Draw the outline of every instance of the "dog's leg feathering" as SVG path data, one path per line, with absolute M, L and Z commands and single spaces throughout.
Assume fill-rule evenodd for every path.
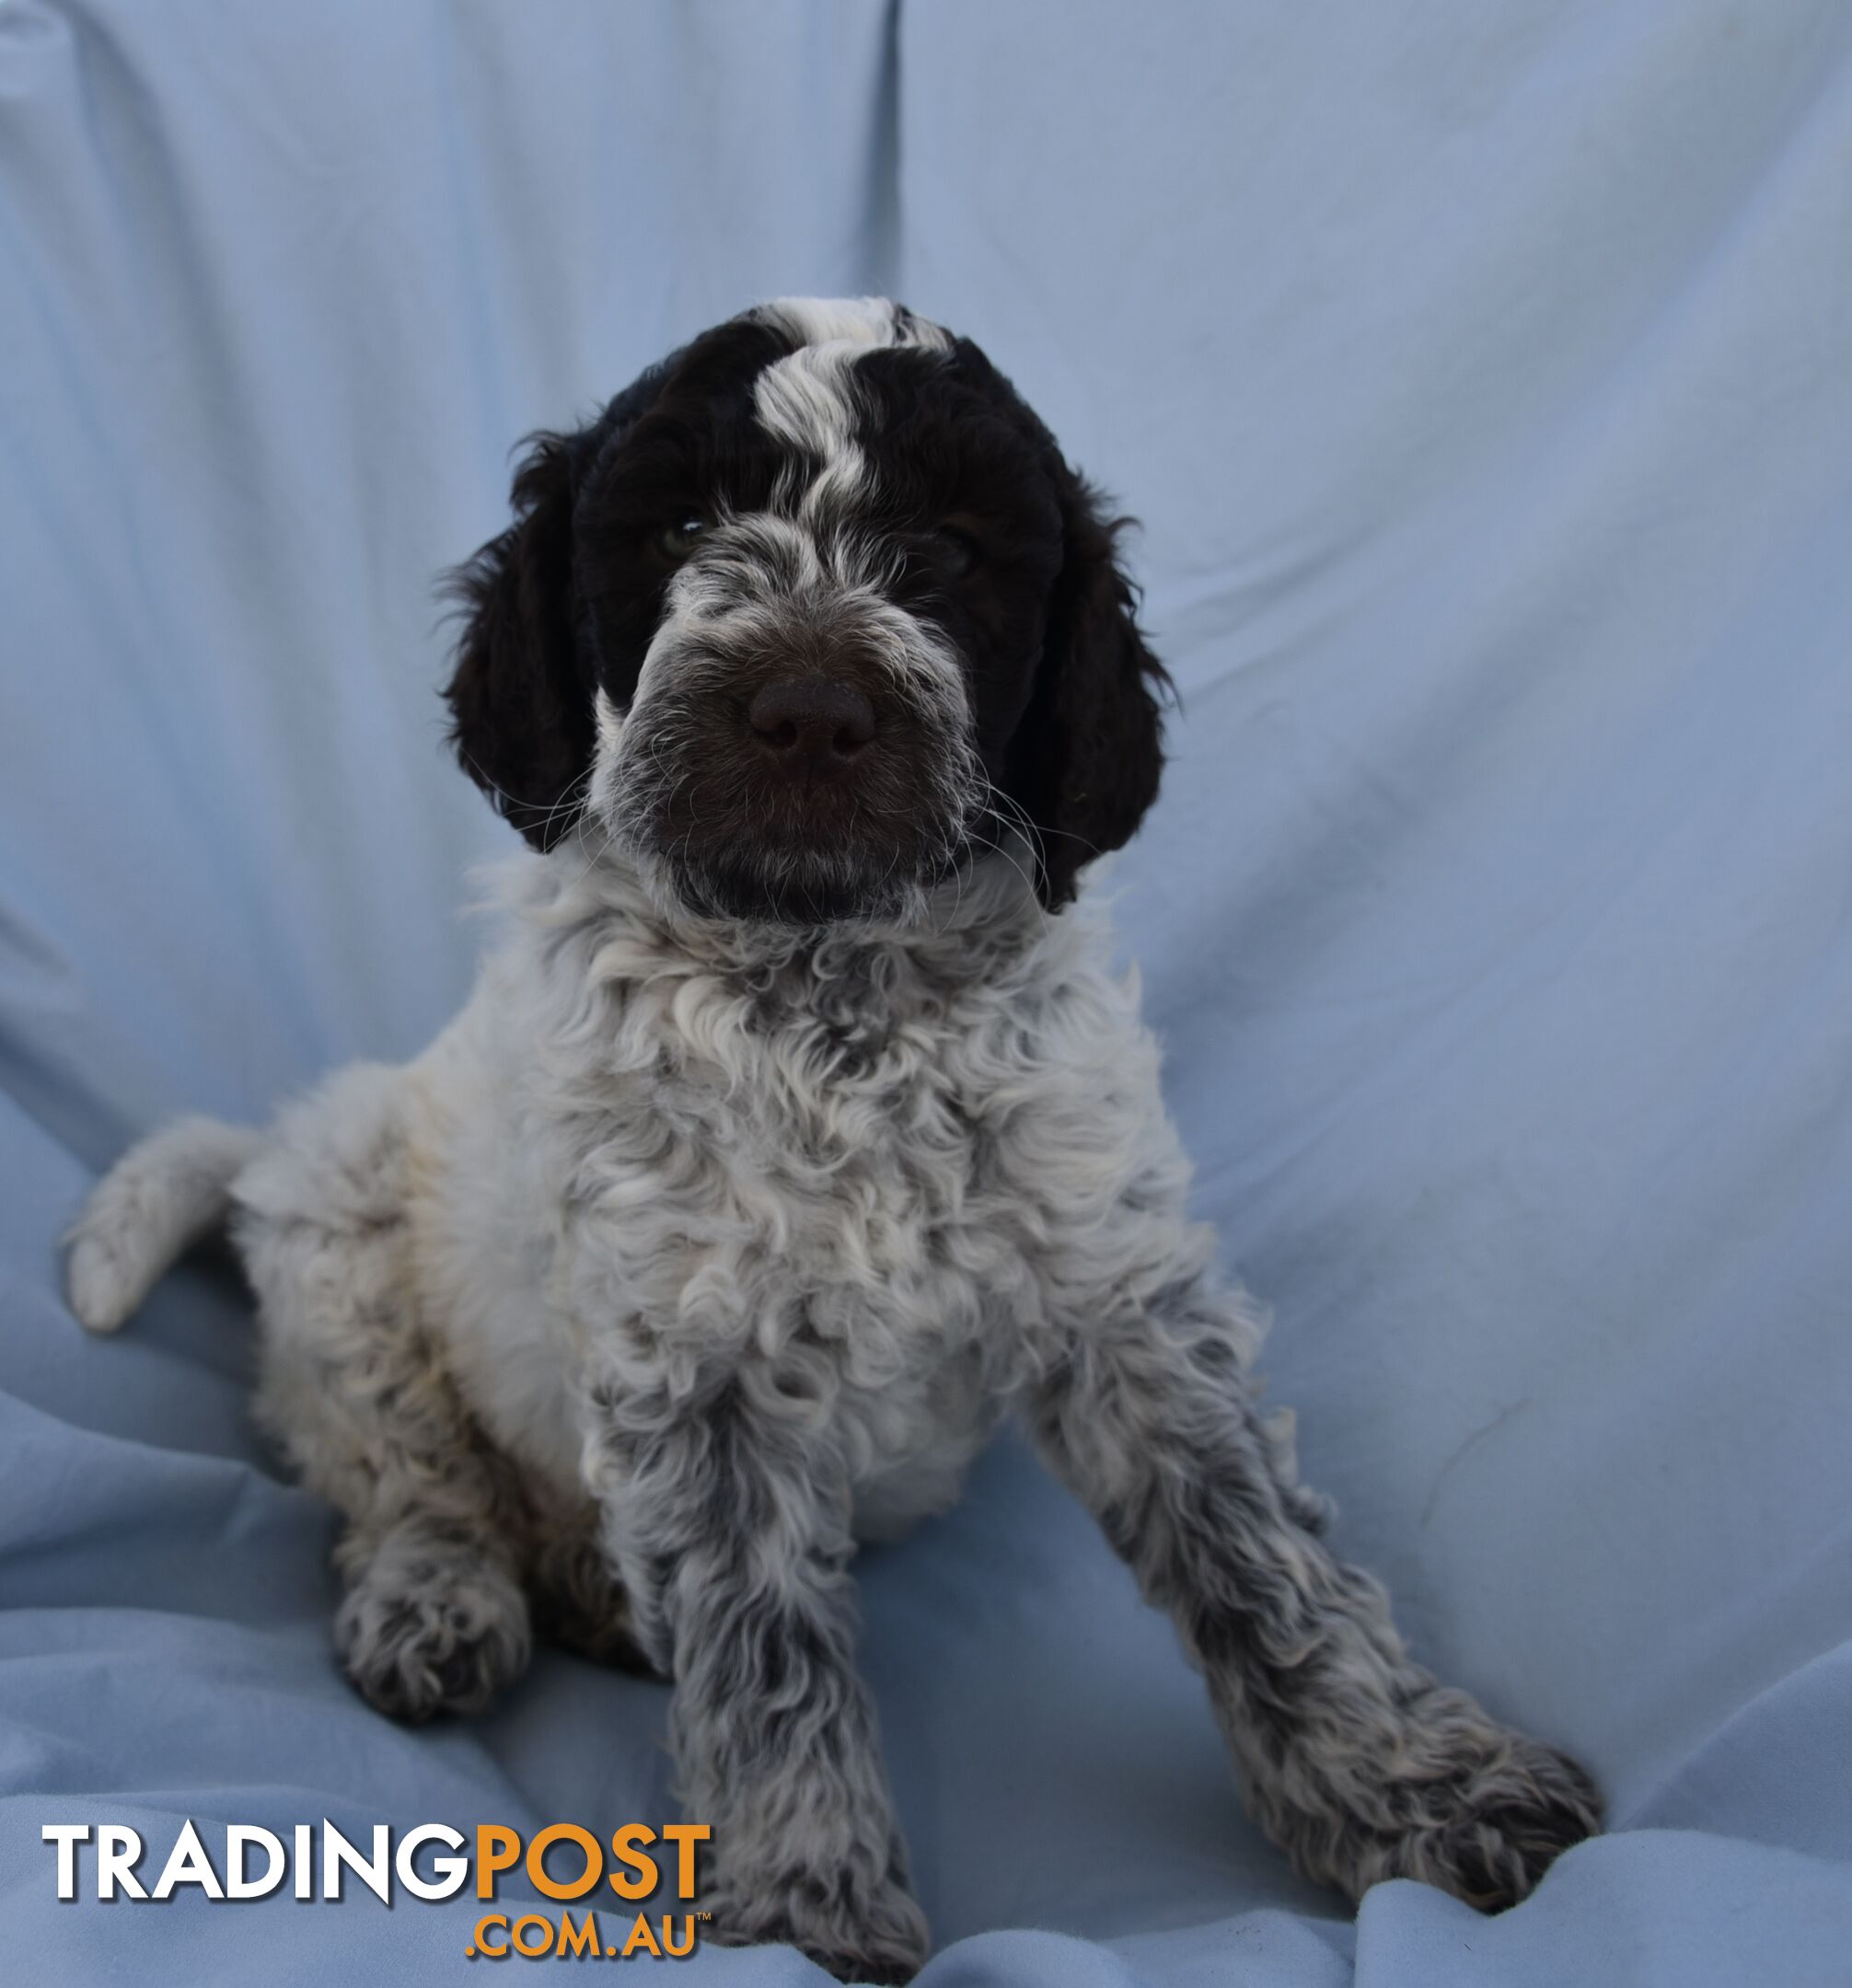
M 1372 1883 L 1397 1876 L 1428 1881 L 1488 1911 L 1521 1901 L 1560 1851 L 1600 1830 L 1602 1800 L 1588 1774 L 1564 1753 L 1498 1724 L 1464 1693 L 1443 1686 L 1406 1658 L 1380 1584 L 1334 1557 L 1321 1541 L 1319 1503 L 1297 1485 L 1287 1424 L 1256 1416 L 1247 1367 L 1259 1335 L 1236 1300 L 1191 1277 L 1071 1338 L 1032 1402 L 1032 1426 L 1046 1457 L 1091 1508 L 1154 1603 L 1167 1609 L 1199 1669 L 1257 1817 L 1305 1876 L 1358 1898 Z
M 878 1747 L 874 1705 L 853 1661 L 856 1617 L 846 1566 L 852 1549 L 846 1476 L 816 1434 L 815 1404 L 795 1401 L 751 1371 L 714 1384 L 699 1402 L 669 1403 L 661 1392 L 600 1391 L 599 1491 L 609 1543 L 644 1651 L 675 1679 L 673 1729 L 681 1791 L 690 1815 L 713 1824 L 712 1938 L 727 1944 L 791 1942 L 842 1980 L 883 1982 L 909 1981 L 927 1954 L 927 1926 L 913 1895 Z

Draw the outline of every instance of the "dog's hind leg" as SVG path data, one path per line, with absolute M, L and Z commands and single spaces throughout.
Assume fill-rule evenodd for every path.
M 335 1558 L 347 1589 L 336 1619 L 336 1647 L 350 1679 L 377 1708 L 407 1720 L 476 1709 L 526 1667 L 532 1639 L 521 1581 L 526 1515 L 512 1471 L 473 1424 L 416 1303 L 406 1208 L 409 1085 L 402 1073 L 364 1065 L 344 1072 L 284 1117 L 275 1141 L 238 1181 L 234 1232 L 260 1299 L 261 1349 L 257 1410 L 311 1489 L 333 1502 L 345 1520 Z

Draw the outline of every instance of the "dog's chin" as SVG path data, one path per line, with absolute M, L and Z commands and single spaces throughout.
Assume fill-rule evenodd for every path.
M 839 852 L 758 851 L 747 850 L 661 853 L 650 866 L 657 896 L 668 898 L 672 909 L 699 918 L 790 929 L 874 923 L 898 918 L 920 895 L 924 880 L 892 860 L 877 861 Z

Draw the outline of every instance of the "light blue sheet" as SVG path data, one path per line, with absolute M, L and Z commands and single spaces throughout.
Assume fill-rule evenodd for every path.
M 1274 1306 L 1273 1393 L 1298 1405 L 1306 1473 L 1341 1499 L 1340 1544 L 1384 1572 L 1425 1659 L 1596 1765 L 1617 1823 L 1497 1923 L 1407 1883 L 1379 1888 L 1357 1918 L 1298 1882 L 1242 1815 L 1196 1682 L 1087 1521 L 1008 1444 L 955 1515 L 865 1564 L 866 1657 L 945 1988 L 955 1983 L 1592 1984 L 1852 1982 L 1852 14 L 1843 5 L 1406 0 L 1397 6 L 904 5 L 219 6 L 0 0 L 0 1913 L 9 1980 L 459 1980 L 472 1906 L 56 1904 L 44 1821 L 127 1820 L 164 1849 L 178 1821 L 623 1821 L 668 1814 L 662 1690 L 552 1656 L 486 1721 L 410 1734 L 368 1713 L 330 1667 L 327 1514 L 283 1480 L 247 1427 L 247 1307 L 223 1268 L 177 1275 L 118 1342 L 85 1339 L 57 1297 L 54 1236 L 127 1138 L 182 1107 L 248 1119 L 341 1058 L 414 1050 L 468 983 L 465 868 L 507 840 L 441 748 L 434 573 L 499 526 L 513 439 L 583 412 L 677 340 L 758 295 L 888 290 L 981 340 L 1086 466 L 1143 518 L 1149 621 L 1186 696 L 1165 801 L 1116 873 L 1175 1100 L 1231 1261 Z M 811 1980 L 794 1955 L 712 1951 L 685 1964 L 691 1982 Z

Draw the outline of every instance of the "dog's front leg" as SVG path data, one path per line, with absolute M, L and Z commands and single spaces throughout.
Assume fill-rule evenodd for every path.
M 846 1566 L 851 1551 L 846 1473 L 811 1416 L 757 1375 L 728 1380 L 698 1405 L 668 1406 L 634 1392 L 607 1405 L 596 1485 L 613 1559 L 630 1594 L 640 1642 L 674 1681 L 673 1731 L 682 1796 L 692 1820 L 712 1824 L 714 1882 L 703 1896 L 713 1913 L 712 1936 L 725 1943 L 790 1942 L 846 1981 L 908 1981 L 926 1956 L 927 1926 L 912 1893 L 878 1746 L 874 1704 L 853 1663 L 857 1617 Z
M 1488 1910 L 1523 1898 L 1558 1852 L 1600 1828 L 1601 1797 L 1583 1770 L 1558 1751 L 1499 1726 L 1465 1693 L 1444 1687 L 1406 1658 L 1380 1585 L 1333 1556 L 1320 1539 L 1324 1508 L 1295 1481 L 1289 1419 L 1257 1416 L 1248 1367 L 1260 1335 L 1235 1300 L 1189 1275 L 1137 1301 L 1107 1302 L 1086 1326 L 1067 1333 L 1032 1402 L 1032 1427 L 1047 1457 L 1094 1513 L 1152 1601 L 1170 1612 L 1208 1689 L 1259 1819 L 1304 1874 L 1354 1896 L 1392 1876 L 1426 1879 Z

